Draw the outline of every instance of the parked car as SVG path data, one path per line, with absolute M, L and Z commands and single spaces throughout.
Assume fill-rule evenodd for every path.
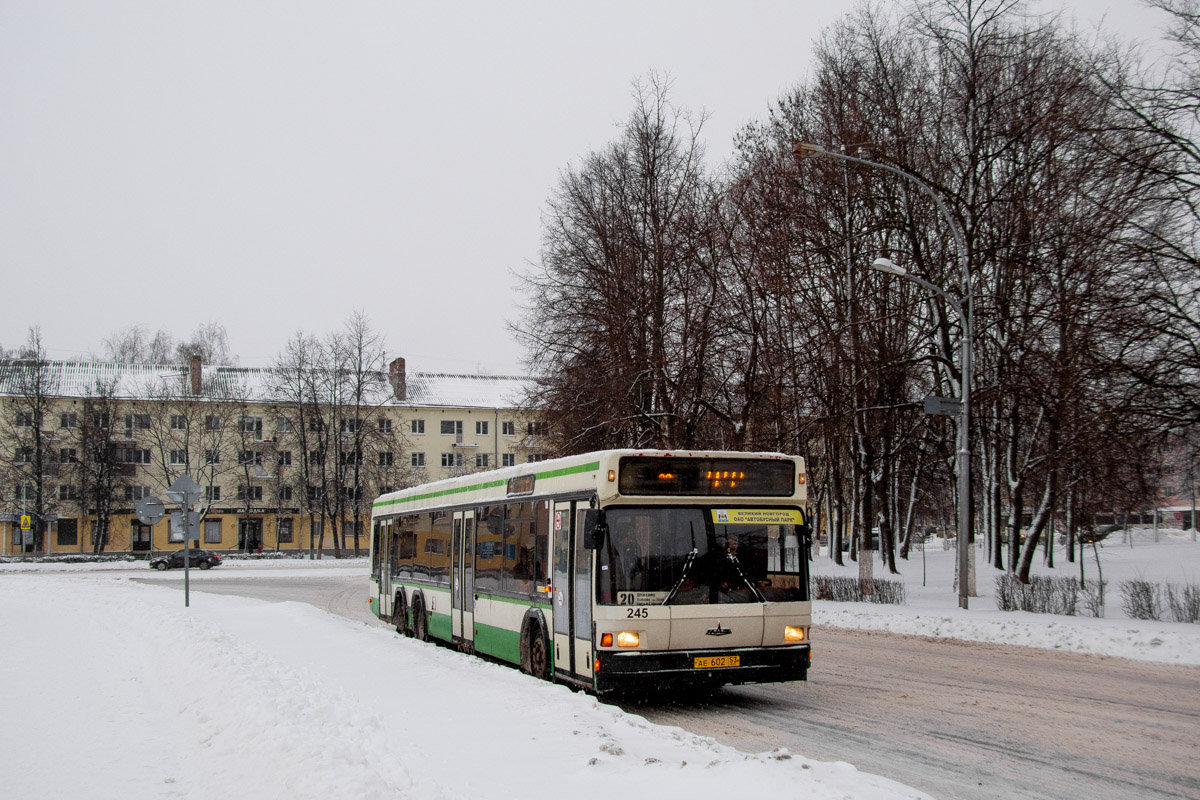
M 189 567 L 198 567 L 205 570 L 221 564 L 221 557 L 217 554 L 206 550 L 193 548 L 189 550 L 190 557 L 189 562 Z M 184 550 L 179 550 L 166 555 L 154 558 L 149 562 L 149 566 L 160 571 L 172 568 L 182 568 L 184 564 Z

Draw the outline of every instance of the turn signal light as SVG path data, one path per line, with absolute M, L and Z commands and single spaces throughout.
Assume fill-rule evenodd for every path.
M 638 647 L 640 640 L 639 634 L 636 632 L 623 631 L 617 634 L 616 640 L 619 647 Z
M 615 482 L 616 478 L 616 470 L 608 470 L 608 482 Z
M 613 635 L 610 633 L 604 633 L 601 637 L 601 647 L 611 647 L 613 643 Z
M 790 643 L 803 642 L 806 638 L 806 633 L 805 628 L 797 626 L 785 626 L 784 631 L 784 641 Z

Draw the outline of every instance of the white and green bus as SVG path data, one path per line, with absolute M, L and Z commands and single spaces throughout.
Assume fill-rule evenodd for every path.
M 613 450 L 532 463 L 435 482 L 383 495 L 373 505 L 369 602 L 377 617 L 395 623 L 398 632 L 516 664 L 533 675 L 601 693 L 652 686 L 805 680 L 810 661 L 811 602 L 806 548 L 809 540 L 804 463 L 801 458 L 769 453 Z

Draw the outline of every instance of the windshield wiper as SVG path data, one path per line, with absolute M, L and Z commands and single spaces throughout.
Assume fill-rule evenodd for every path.
M 686 578 L 698 554 L 696 543 L 694 528 L 694 522 L 689 522 L 692 546 L 690 551 L 681 571 L 680 576 L 675 584 L 668 594 L 660 604 L 664 606 L 668 604 L 678 592 Z
M 753 584 L 752 582 L 748 580 L 741 569 L 740 562 L 733 552 L 727 552 L 727 557 L 733 566 L 738 576 L 744 584 L 748 587 L 759 602 L 766 602 L 765 598 Z

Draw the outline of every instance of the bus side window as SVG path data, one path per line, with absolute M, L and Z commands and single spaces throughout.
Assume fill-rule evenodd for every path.
M 548 572 L 550 564 L 549 556 L 550 546 L 549 538 L 550 534 L 550 502 L 547 500 L 537 501 L 535 512 L 534 547 L 534 581 L 544 583 L 550 583 L 551 579 Z

